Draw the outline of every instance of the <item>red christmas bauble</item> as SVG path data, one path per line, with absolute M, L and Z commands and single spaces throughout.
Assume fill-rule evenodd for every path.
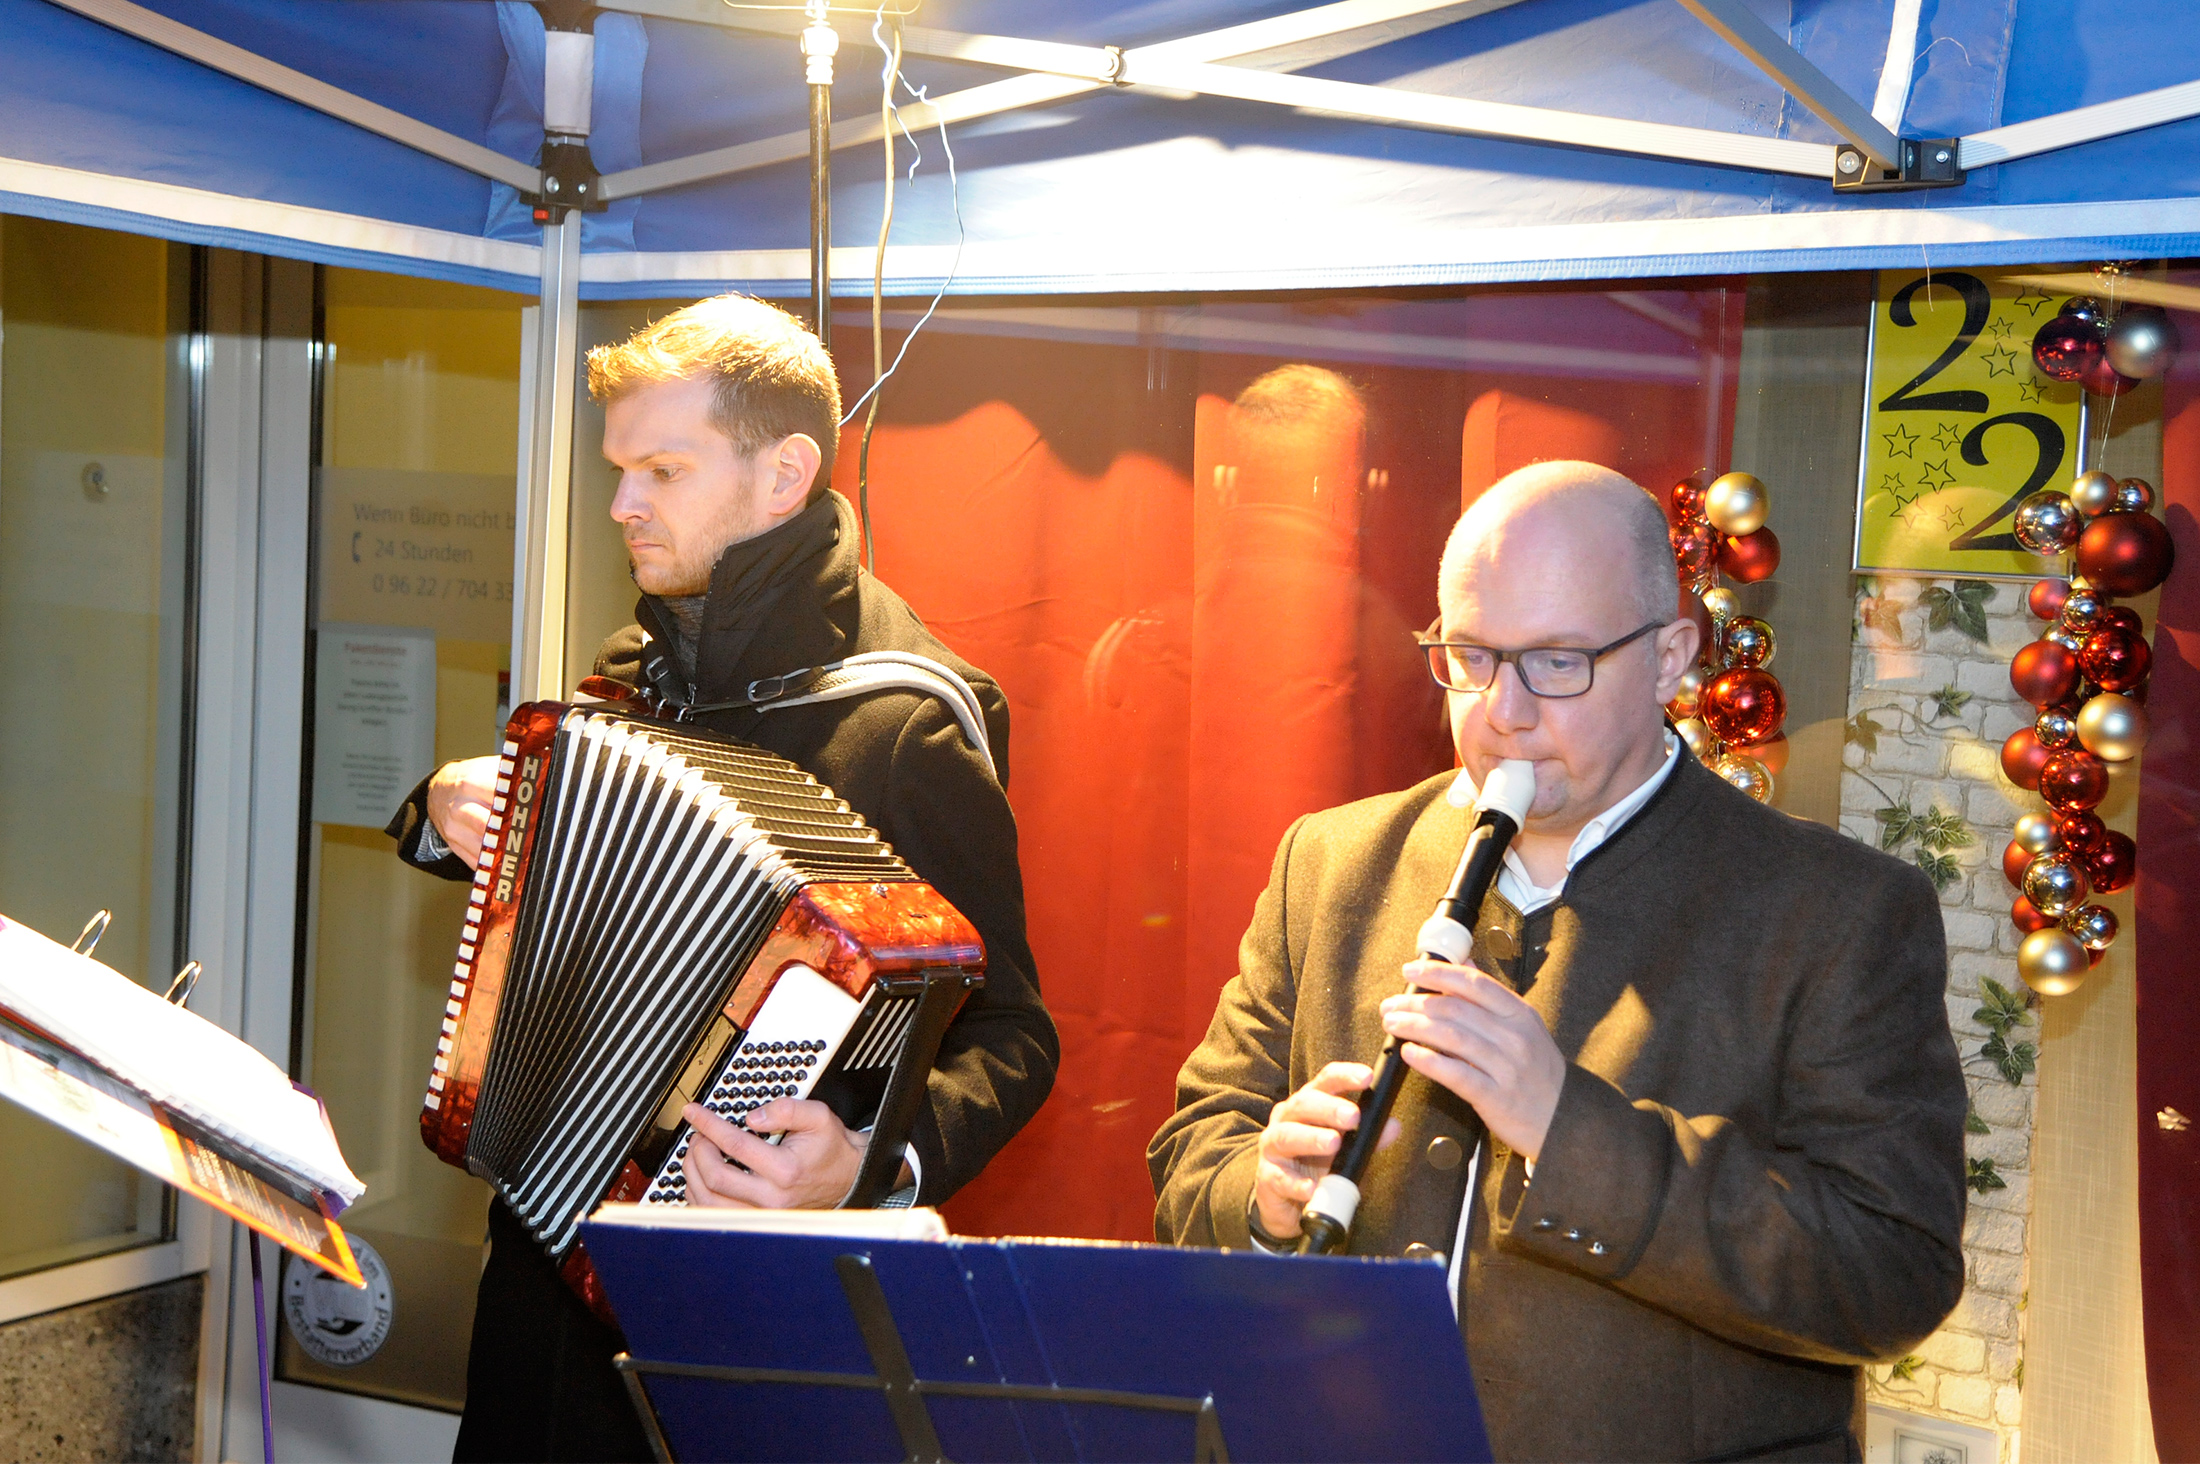
M 2078 658 L 2062 645 L 2041 639 L 2020 648 L 2013 656 L 2010 675 L 2012 686 L 2022 698 L 2036 706 L 2043 707 L 2064 701 L 2077 692 L 2081 669 Z
M 2121 628 L 2133 635 L 2143 635 L 2143 622 L 2138 613 L 2125 606 L 2110 606 L 2103 614 L 2093 629 L 2101 629 L 2113 626 Z
M 1776 677 L 1758 668 L 1734 668 L 1721 673 L 1711 681 L 1704 691 L 1702 716 L 1719 741 L 1745 748 L 1766 741 L 1779 731 L 1786 712 L 1784 693 Z
M 2160 585 L 2173 567 L 2174 551 L 2169 532 L 2162 521 L 2147 513 L 2120 512 L 2101 515 L 2088 524 L 2080 536 L 2075 553 L 2078 571 L 2100 591 L 2116 595 L 2139 595 Z
M 2012 840 L 2005 849 L 2002 862 L 2005 878 L 2012 888 L 2021 890 L 2025 873 L 2032 858 L 2036 857 L 2033 852 L 2017 841 Z
M 1778 539 L 1769 527 L 1763 527 L 1746 536 L 1722 539 L 1717 551 L 1719 568 L 1738 583 L 1754 583 L 1771 577 L 1777 571 L 1781 553 Z
M 2067 579 L 2047 578 L 2035 583 L 2027 592 L 2027 606 L 2032 616 L 2043 621 L 2054 622 L 2059 619 L 2065 602 L 2071 593 L 2071 587 Z
M 2061 814 L 2094 808 L 2105 796 L 2110 782 L 2106 764 L 2090 753 L 2074 749 L 2053 753 L 2040 769 L 2038 791 L 2051 807 Z
M 2061 815 L 2056 821 L 2056 831 L 2062 845 L 2084 856 L 2104 842 L 2108 833 L 2106 826 L 2096 814 L 2082 810 Z
M 2124 376 L 2115 369 L 2104 354 L 2087 367 L 2078 379 L 2085 390 L 2097 396 L 2117 398 L 2139 384 L 2136 379 Z
M 2037 790 L 2041 771 L 2052 752 L 2039 743 L 2034 728 L 2027 726 L 2010 735 L 2003 745 L 2000 757 L 2004 775 L 2017 787 L 2030 791 Z
M 2094 893 L 2115 893 L 2128 887 L 2134 880 L 2136 868 L 2136 846 L 2131 837 L 2112 830 L 2107 832 L 2101 846 L 2082 855 Z
M 2103 691 L 2124 692 L 2144 682 L 2151 669 L 2151 650 L 2143 637 L 2117 624 L 2095 630 L 2087 636 L 2078 658 L 2086 678 Z
M 1718 536 L 1705 522 L 1673 527 L 1669 536 L 1679 576 L 1683 583 L 1692 583 L 1698 580 L 1710 569 L 1718 550 Z
M 1676 520 L 1684 525 L 1704 522 L 1705 516 L 1703 506 L 1705 486 L 1693 478 L 1681 480 L 1674 485 L 1670 495 L 1673 514 Z
M 2042 324 L 2033 341 L 2033 360 L 2042 374 L 2059 381 L 2077 381 L 2105 358 L 2100 332 L 2093 321 L 2076 315 L 2061 314 Z
M 2056 925 L 2058 921 L 2039 912 L 2021 893 L 2012 904 L 2011 917 L 2013 923 L 2020 932 L 2028 933 Z

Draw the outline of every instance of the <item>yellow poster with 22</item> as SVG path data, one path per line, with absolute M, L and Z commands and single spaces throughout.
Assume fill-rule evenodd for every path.
M 1860 478 L 1855 567 L 1860 571 L 1967 577 L 2040 575 L 2043 561 L 2020 547 L 2011 533 L 2014 508 L 2034 491 L 2065 487 L 2076 474 L 2081 440 L 2081 389 L 2038 374 L 2031 360 L 2032 335 L 2060 308 L 2060 296 L 2010 280 L 2002 270 L 1882 271 L 1874 305 Z

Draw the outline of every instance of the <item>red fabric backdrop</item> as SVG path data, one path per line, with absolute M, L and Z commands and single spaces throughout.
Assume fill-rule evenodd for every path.
M 2200 864 L 2200 682 L 2200 313 L 2177 317 L 2187 349 L 2168 383 L 2165 401 L 2161 509 L 2175 545 L 2176 565 L 2159 598 L 2148 706 L 2153 732 L 2141 764 L 2135 916 L 2138 960 L 2137 1090 L 2143 1307 L 2148 1385 L 2158 1456 L 2165 1460 L 2200 1459 L 2200 886 L 2194 879 Z M 2188 1118 L 2189 1128 L 2165 1128 L 2159 1116 L 2172 1109 Z
M 1312 406 L 1278 414 L 1245 392 L 1281 359 L 934 330 L 913 347 L 870 448 L 876 568 L 949 644 L 997 677 L 1011 700 L 1011 782 L 1035 958 L 1064 1046 L 1059 1080 L 1046 1109 L 947 1211 L 957 1231 L 1151 1239 L 1152 1197 L 1143 1148 L 1173 1106 L 1174 1074 L 1205 1029 L 1282 831 L 1300 813 L 1403 786 L 1452 764 L 1438 696 L 1411 638 L 1435 616 L 1434 567 L 1463 495 L 1530 459 L 1580 455 L 1606 460 L 1655 487 L 1696 468 L 1729 407 L 1732 332 L 1709 328 L 1700 379 L 1509 379 L 1494 372 L 1340 363 L 1310 373 Z M 859 440 L 851 427 L 836 467 L 835 485 L 854 498 Z M 1701 291 L 1705 321 L 1721 327 L 1740 292 Z M 1622 316 L 1603 295 L 1584 293 L 1588 306 Z

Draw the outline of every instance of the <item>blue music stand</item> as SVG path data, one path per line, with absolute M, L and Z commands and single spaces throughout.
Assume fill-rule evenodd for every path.
M 622 1219 L 585 1222 L 583 1238 L 629 1341 L 619 1364 L 661 1460 L 934 1460 L 1490 1460 L 1489 1446 L 1441 1263 L 1352 1257 L 1306 1258 L 1066 1240 L 894 1240 L 656 1228 Z

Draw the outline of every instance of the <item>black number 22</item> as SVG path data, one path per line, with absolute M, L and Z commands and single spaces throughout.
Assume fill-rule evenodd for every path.
M 2033 412 L 2011 412 L 1992 417 L 1974 426 L 1961 443 L 1960 451 L 1963 461 L 1979 468 L 1989 463 L 1984 448 L 1985 435 L 1996 426 L 2019 427 L 2029 432 L 2035 442 L 2036 458 L 2032 471 L 2025 480 L 1990 517 L 1949 542 L 1950 550 L 2001 550 L 2025 552 L 2012 533 L 1985 536 L 1985 530 L 2013 513 L 2018 504 L 2053 479 L 2063 463 L 2067 445 L 2062 429 L 2052 418 Z
M 1878 404 L 1880 411 L 1932 411 L 1987 412 L 1989 405 L 1986 393 L 1976 390 L 1946 390 L 1913 395 L 1914 390 L 1942 372 L 1976 341 L 1990 317 L 1992 302 L 1989 287 L 1977 276 L 1959 271 L 1920 277 L 1903 286 L 1890 301 L 1890 315 L 1896 326 L 1913 327 L 1918 323 L 1912 307 L 1913 296 L 1930 281 L 1956 290 L 1964 303 L 1964 318 L 1959 332 L 1943 352 L 1914 377 Z

